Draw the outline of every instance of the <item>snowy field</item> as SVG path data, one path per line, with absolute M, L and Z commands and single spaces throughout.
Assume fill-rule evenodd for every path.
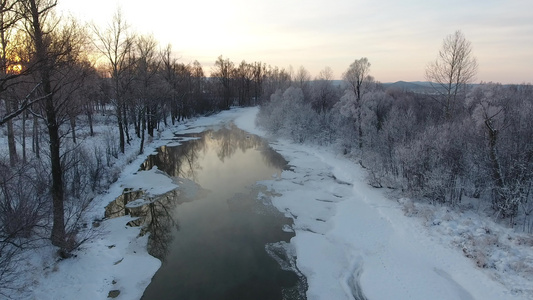
M 533 299 L 533 242 L 530 236 L 520 235 L 473 214 L 454 213 L 440 207 L 432 209 L 405 199 L 398 201 L 387 199 L 384 189 L 374 189 L 366 184 L 364 171 L 352 162 L 326 149 L 300 145 L 274 139 L 256 127 L 254 121 L 258 108 L 232 110 L 177 126 L 162 132 L 161 137 L 147 146 L 145 153 L 149 154 L 159 146 L 168 143 L 174 132 L 200 132 L 206 127 L 234 120 L 236 125 L 245 130 L 269 138 L 272 146 L 289 161 L 292 171 L 283 171 L 281 178 L 260 182 L 278 195 L 271 199 L 276 208 L 294 219 L 295 236 L 288 246 L 296 252 L 298 269 L 307 277 L 309 288 L 307 294 L 308 299 L 361 299 L 360 290 L 367 299 Z M 127 216 L 98 222 L 99 226 L 91 229 L 92 239 L 81 247 L 73 258 L 56 262 L 53 248 L 42 249 L 23 263 L 32 270 L 25 274 L 32 284 L 24 294 L 25 299 L 106 299 L 112 290 L 121 291 L 115 299 L 139 299 L 161 262 L 149 255 L 146 250 L 147 236 L 137 237 L 140 229 L 125 226 L 132 219 Z M 146 156 L 139 156 L 124 168 L 117 182 L 112 185 L 108 193 L 96 199 L 87 223 L 102 219 L 106 205 L 120 195 L 125 187 L 141 188 L 154 195 L 176 188 L 171 179 L 157 170 L 139 172 L 138 168 Z M 473 239 L 488 232 L 495 235 L 502 249 L 482 253 L 488 267 L 478 268 L 479 261 L 465 256 L 477 249 L 459 237 L 471 235 Z M 485 248 L 493 249 L 488 241 Z

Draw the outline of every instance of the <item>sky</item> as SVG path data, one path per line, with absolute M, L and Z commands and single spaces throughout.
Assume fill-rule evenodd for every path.
M 479 66 L 476 82 L 533 83 L 533 0 L 284 0 L 191 0 L 187 1 L 139 0 L 59 0 L 58 11 L 69 13 L 82 21 L 91 22 L 102 28 L 107 27 L 119 7 L 132 30 L 139 34 L 152 34 L 163 47 L 170 43 L 180 62 L 188 63 L 198 60 L 208 75 L 217 57 L 221 55 L 237 64 L 244 60 L 251 62 L 259 61 L 282 68 L 296 70 L 303 65 L 314 77 L 326 67 L 332 68 L 335 79 L 340 79 L 343 73 L 354 60 L 367 57 L 371 65 L 370 75 L 380 82 L 411 81 L 424 81 L 425 67 L 436 59 L 444 38 L 460 29 L 470 42 Z

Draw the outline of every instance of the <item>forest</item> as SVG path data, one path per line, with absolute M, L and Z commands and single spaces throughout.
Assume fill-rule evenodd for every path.
M 367 58 L 356 59 L 342 75 L 342 82 L 336 81 L 331 68 L 325 67 L 315 78 L 302 66 L 296 70 L 275 67 L 259 61 L 235 63 L 221 55 L 207 72 L 198 61 L 187 63 L 180 61 L 170 45 L 161 45 L 153 36 L 134 33 L 118 9 L 106 28 L 81 23 L 75 19 L 55 15 L 55 0 L 0 0 L 0 125 L 2 140 L 7 142 L 0 153 L 0 283 L 11 281 L 17 254 L 49 242 L 59 249 L 58 255 L 65 258 L 89 238 L 79 234 L 87 224 L 80 221 L 95 195 L 103 193 L 118 177 L 117 161 L 125 159 L 126 149 L 136 147 L 135 152 L 142 155 L 146 143 L 156 137 L 160 128 L 182 122 L 194 116 L 211 114 L 237 106 L 261 106 L 257 122 L 274 136 L 288 138 L 295 142 L 328 146 L 356 161 L 368 171 L 368 181 L 374 187 L 396 190 L 407 196 L 440 205 L 461 207 L 463 198 L 468 197 L 491 209 L 494 218 L 519 231 L 533 233 L 533 88 L 530 84 L 510 85 L 495 83 L 474 83 L 477 65 L 468 40 L 458 31 L 445 38 L 436 60 L 427 67 L 425 77 L 432 85 L 432 93 L 420 93 L 384 85 L 370 75 L 372 65 Z M 103 124 L 108 129 L 101 134 L 102 144 L 84 143 L 84 139 L 96 135 L 95 126 Z

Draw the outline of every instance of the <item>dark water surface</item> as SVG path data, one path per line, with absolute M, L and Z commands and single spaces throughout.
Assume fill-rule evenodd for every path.
M 305 280 L 297 270 L 287 268 L 290 259 L 282 247 L 295 233 L 282 231 L 283 226 L 289 225 L 293 222 L 268 204 L 268 193 L 254 183 L 280 175 L 287 162 L 260 138 L 245 132 L 232 125 L 216 130 L 209 130 L 199 134 L 188 135 L 195 138 L 175 147 L 161 147 L 156 155 L 151 155 L 141 167 L 146 170 L 156 166 L 180 183 L 180 188 L 158 198 L 139 208 L 127 208 L 126 203 L 142 197 L 142 193 L 126 191 L 122 198 L 117 199 L 117 203 L 108 207 L 110 216 L 121 209 L 132 215 L 142 217 L 130 225 L 143 225 L 150 232 L 149 249 L 151 254 L 161 259 L 163 263 L 146 290 L 143 299 L 305 299 Z M 265 248 L 274 249 L 269 256 Z

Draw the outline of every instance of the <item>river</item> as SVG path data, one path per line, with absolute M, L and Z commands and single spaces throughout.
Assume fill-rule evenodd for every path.
M 182 141 L 180 146 L 164 146 L 158 149 L 157 154 L 150 155 L 142 165 L 140 170 L 148 170 L 155 166 L 173 178 L 180 187 L 140 207 L 127 204 L 143 196 L 141 192 L 126 191 L 115 203 L 108 206 L 108 217 L 113 217 L 113 212 L 122 211 L 140 218 L 129 225 L 143 226 L 150 235 L 148 246 L 149 252 L 162 261 L 162 266 L 154 276 L 141 299 L 305 299 L 306 279 L 295 267 L 294 258 L 284 248 L 295 233 L 291 230 L 292 219 L 286 217 L 271 205 L 268 190 L 257 181 L 277 179 L 288 163 L 263 140 L 230 124 L 221 128 L 207 130 L 201 133 L 177 136 Z

